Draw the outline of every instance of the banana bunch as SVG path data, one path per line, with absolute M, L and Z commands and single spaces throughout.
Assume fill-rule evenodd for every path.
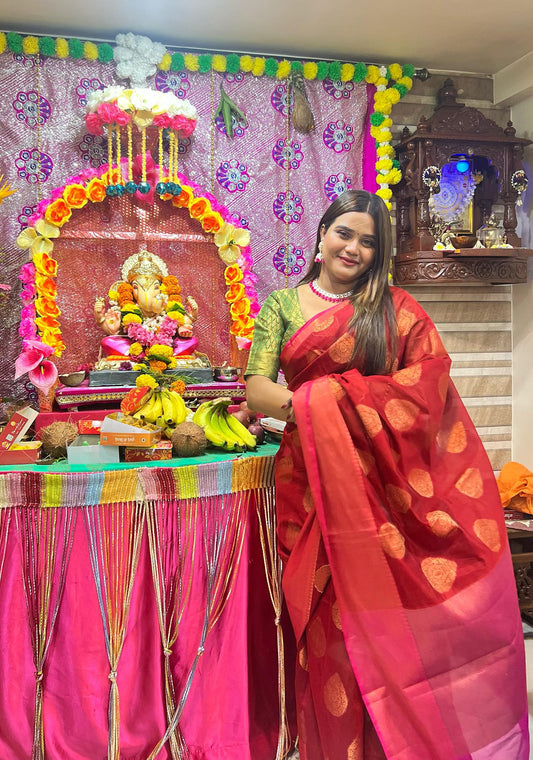
M 137 418 L 154 424 L 160 427 L 169 439 L 175 427 L 185 421 L 188 411 L 182 396 L 178 393 L 167 388 L 154 389 L 154 390 L 148 401 L 135 412 L 133 416 Z
M 193 417 L 193 421 L 204 429 L 205 435 L 208 442 L 215 447 L 229 451 L 245 451 L 256 447 L 256 439 L 241 422 L 228 412 L 228 407 L 232 400 L 228 398 L 219 398 L 201 403 Z

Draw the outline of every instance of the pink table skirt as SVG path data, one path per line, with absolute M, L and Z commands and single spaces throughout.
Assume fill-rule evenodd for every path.
M 0 508 L 0 607 L 0 757 L 4 760 L 26 760 L 33 756 L 36 681 L 42 684 L 42 717 L 44 756 L 49 760 L 99 760 L 108 757 L 110 680 L 110 668 L 104 633 L 105 621 L 117 600 L 113 598 L 114 573 L 126 572 L 127 552 L 119 535 L 133 502 L 124 504 L 119 523 L 107 523 L 108 513 L 118 505 L 87 506 L 87 492 L 76 506 L 35 506 L 20 472 L 21 479 L 19 500 L 28 503 Z M 266 583 L 256 510 L 258 490 L 251 489 L 241 494 L 242 523 L 224 531 L 223 542 L 240 535 L 243 549 L 230 561 L 235 570 L 220 617 L 208 632 L 178 725 L 193 760 L 274 760 L 278 735 L 277 645 L 273 610 Z M 141 521 L 141 535 L 122 652 L 115 670 L 119 696 L 119 739 L 121 760 L 146 760 L 166 730 L 164 660 L 145 514 Z M 168 513 L 197 499 L 197 531 L 195 547 L 186 549 L 190 552 L 191 591 L 169 661 L 178 702 L 199 645 L 206 607 L 207 559 L 216 555 L 208 521 L 203 520 L 201 510 L 214 507 L 213 517 L 235 507 L 236 494 L 214 494 L 180 500 L 150 501 L 154 516 L 164 506 Z M 42 679 L 36 677 L 36 642 L 46 642 L 46 635 L 30 634 L 30 621 L 36 622 L 46 605 L 47 550 L 55 529 L 55 568 L 47 574 L 50 588 L 47 649 L 42 660 Z M 55 620 L 51 620 L 63 576 L 64 586 Z M 172 757 L 167 741 L 157 756 L 165 760 Z M 105 580 L 104 553 L 110 557 Z M 100 568 L 100 602 L 96 566 Z M 75 473 L 61 477 L 79 478 Z

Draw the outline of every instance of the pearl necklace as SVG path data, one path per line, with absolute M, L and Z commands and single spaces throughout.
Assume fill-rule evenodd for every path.
M 353 295 L 355 291 L 350 290 L 340 294 L 331 293 L 321 288 L 318 284 L 318 278 L 309 283 L 312 292 L 324 300 L 331 302 L 335 302 L 347 299 Z

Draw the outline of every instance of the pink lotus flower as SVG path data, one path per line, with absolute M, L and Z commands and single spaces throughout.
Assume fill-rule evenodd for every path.
M 237 336 L 236 337 L 236 341 L 237 345 L 240 350 L 247 350 L 251 347 L 252 343 L 250 339 Z
M 53 349 L 40 341 L 32 339 L 24 340 L 23 350 L 15 362 L 15 380 L 24 374 L 28 372 L 28 378 L 34 385 L 45 393 L 49 391 L 57 380 L 58 372 L 56 365 L 51 361 L 47 359 L 54 352 Z

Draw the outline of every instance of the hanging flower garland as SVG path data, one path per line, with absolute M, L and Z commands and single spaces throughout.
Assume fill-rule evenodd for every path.
M 17 246 L 30 251 L 32 259 L 21 267 L 19 278 L 24 285 L 21 294 L 22 308 L 19 332 L 23 339 L 23 350 L 19 358 L 19 367 L 29 366 L 35 341 L 45 346 L 59 358 L 65 349 L 59 319 L 61 312 L 56 302 L 57 293 L 56 282 L 58 263 L 52 256 L 54 242 L 60 235 L 61 227 L 70 220 L 73 211 L 82 208 L 88 203 L 100 203 L 108 196 L 108 187 L 117 180 L 117 169 L 106 164 L 95 170 L 89 169 L 67 180 L 66 184 L 54 190 L 53 197 L 40 202 L 35 213 L 28 221 L 28 226 L 17 237 Z M 226 295 L 232 322 L 230 329 L 240 349 L 250 348 L 255 316 L 259 310 L 255 285 L 257 279 L 252 270 L 253 262 L 249 245 L 250 237 L 249 231 L 236 227 L 231 213 L 213 197 L 183 175 L 177 174 L 179 186 L 172 188 L 172 193 L 165 192 L 170 177 L 164 175 L 156 190 L 163 201 L 171 201 L 176 208 L 186 208 L 192 218 L 198 220 L 205 232 L 213 235 L 221 260 L 226 264 L 225 283 L 239 282 L 241 286 L 237 291 L 230 287 Z M 177 290 L 170 279 L 164 285 L 171 295 Z M 176 311 L 177 317 L 181 310 L 178 304 L 169 311 Z M 47 359 L 48 353 L 42 352 L 41 362 Z

